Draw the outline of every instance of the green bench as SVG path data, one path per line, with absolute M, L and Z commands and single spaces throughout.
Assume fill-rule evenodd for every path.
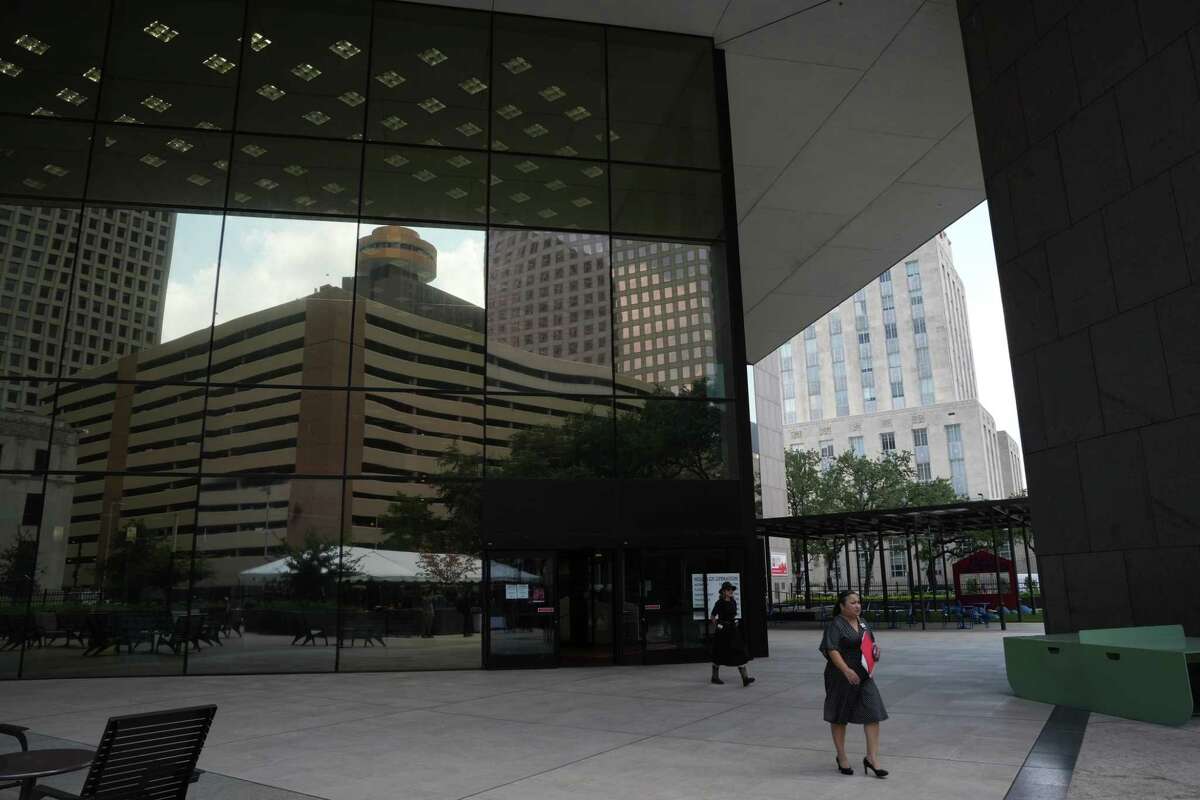
M 1004 638 L 1007 677 L 1015 695 L 1026 699 L 1079 708 L 1118 717 L 1170 725 L 1184 725 L 1198 709 L 1200 698 L 1200 638 L 1186 638 L 1181 625 L 1086 630 L 1078 633 Z

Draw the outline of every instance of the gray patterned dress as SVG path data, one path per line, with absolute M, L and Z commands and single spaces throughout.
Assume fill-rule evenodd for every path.
M 875 681 L 868 676 L 862 662 L 861 646 L 863 630 L 867 630 L 867 625 L 860 621 L 861 630 L 857 630 L 839 614 L 827 626 L 819 649 L 827 660 L 824 676 L 826 695 L 824 706 L 824 721 L 839 724 L 853 723 L 864 724 L 886 720 L 888 716 Z M 860 682 L 857 686 L 851 684 L 829 658 L 829 654 L 835 650 L 841 653 L 843 659 L 859 676 Z

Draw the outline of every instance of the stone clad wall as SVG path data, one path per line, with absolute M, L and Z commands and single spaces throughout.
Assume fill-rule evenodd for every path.
M 1200 4 L 1192 0 L 983 0 L 958 1 L 999 270 L 1038 550 L 1051 631 L 1122 625 L 1183 622 L 1191 635 L 1200 635 L 1200 593 L 1193 582 L 1200 569 Z

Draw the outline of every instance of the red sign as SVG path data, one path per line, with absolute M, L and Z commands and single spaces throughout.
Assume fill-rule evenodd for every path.
M 657 611 L 661 610 L 661 604 L 645 604 L 645 610 L 650 611 Z
M 771 564 L 770 571 L 772 576 L 787 577 L 789 574 L 786 554 L 780 553 L 771 553 Z
M 543 606 L 536 609 L 537 613 L 553 613 L 555 609 L 551 606 Z

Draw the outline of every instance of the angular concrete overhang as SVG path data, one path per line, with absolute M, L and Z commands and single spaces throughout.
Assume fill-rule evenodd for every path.
M 446 0 L 440 4 L 655 29 L 710 36 L 726 51 L 748 360 L 757 361 L 980 202 L 985 195 L 955 0 L 492 0 Z

